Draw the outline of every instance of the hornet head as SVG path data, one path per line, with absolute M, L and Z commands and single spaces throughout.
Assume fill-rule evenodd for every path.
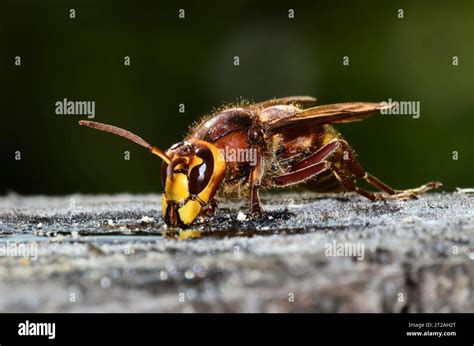
M 210 143 L 201 140 L 191 139 L 187 141 L 178 143 L 171 147 L 166 154 L 171 159 L 170 163 L 163 162 L 161 176 L 164 190 L 162 198 L 162 214 L 167 224 L 174 226 L 182 226 L 191 224 L 199 214 L 201 210 L 204 206 L 208 205 L 221 185 L 225 174 L 226 164 L 223 156 L 216 146 Z
M 146 148 L 153 154 L 157 155 L 163 160 L 161 172 L 161 178 L 164 190 L 162 198 L 162 214 L 166 223 L 172 226 L 185 226 L 191 224 L 199 214 L 202 208 L 209 204 L 221 185 L 226 171 L 226 163 L 222 154 L 216 146 L 208 142 L 192 138 L 186 141 L 175 144 L 165 153 L 158 148 L 151 145 L 140 137 L 126 130 L 110 125 L 89 121 L 80 121 L 79 124 L 124 137 Z

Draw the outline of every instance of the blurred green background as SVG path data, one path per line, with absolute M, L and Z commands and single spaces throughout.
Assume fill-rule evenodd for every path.
M 131 142 L 78 126 L 81 115 L 55 115 L 55 102 L 63 99 L 96 101 L 96 121 L 111 123 L 133 131 L 164 150 L 182 138 L 191 123 L 214 108 L 242 97 L 254 101 L 299 94 L 316 96 L 319 104 L 355 101 L 381 101 L 390 99 L 421 102 L 421 117 L 415 120 L 410 116 L 377 116 L 358 123 L 339 125 L 338 129 L 354 147 L 367 170 L 395 187 L 413 187 L 431 180 L 441 180 L 447 190 L 473 186 L 474 74 L 474 1 L 242 1 L 43 1 L 2 0 L 0 6 L 1 146 L 0 193 L 43 194 L 133 192 L 161 192 L 159 160 Z M 14 56 L 22 56 L 22 67 L 14 66 Z M 343 55 L 350 57 L 350 66 L 342 66 Z M 295 19 L 288 19 L 288 9 L 295 9 Z M 131 56 L 131 66 L 124 66 L 124 56 Z M 452 66 L 452 56 L 459 56 L 459 66 Z M 76 19 L 69 19 L 70 8 L 76 9 Z M 178 19 L 179 8 L 185 9 L 185 19 Z M 179 103 L 185 103 L 185 114 L 178 113 Z M 404 9 L 404 19 L 398 19 L 398 9 Z M 234 66 L 234 56 L 240 56 L 240 66 Z M 15 151 L 21 151 L 21 161 L 15 160 Z M 131 154 L 130 161 L 123 159 L 127 149 Z M 453 161 L 453 151 L 458 151 L 459 159 Z

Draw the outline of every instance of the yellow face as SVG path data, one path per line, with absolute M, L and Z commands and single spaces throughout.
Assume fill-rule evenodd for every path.
M 199 214 L 202 208 L 208 204 L 214 196 L 221 184 L 224 177 L 226 166 L 225 161 L 220 151 L 213 145 L 207 142 L 198 140 L 191 140 L 188 142 L 179 143 L 171 148 L 167 154 L 172 160 L 169 165 L 163 162 L 162 171 L 162 182 L 164 186 L 164 192 L 162 198 L 162 214 L 167 224 L 174 226 L 185 226 L 191 224 Z

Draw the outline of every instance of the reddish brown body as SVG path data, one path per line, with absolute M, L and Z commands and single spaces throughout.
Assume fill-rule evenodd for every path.
M 427 184 L 417 189 L 398 191 L 391 188 L 366 172 L 357 161 L 353 151 L 337 131 L 329 124 L 361 120 L 381 109 L 380 103 L 359 103 L 339 104 L 312 108 L 304 110 L 305 106 L 311 105 L 316 100 L 310 97 L 290 97 L 242 107 L 230 108 L 213 115 L 194 128 L 188 138 L 197 138 L 212 143 L 223 151 L 229 148 L 234 148 L 257 151 L 259 157 L 254 167 L 249 161 L 233 162 L 227 160 L 227 172 L 220 193 L 228 197 L 237 197 L 242 194 L 251 196 L 251 212 L 259 214 L 261 211 L 258 192 L 262 188 L 297 186 L 320 192 L 355 191 L 372 200 L 391 198 L 414 198 L 417 194 L 442 185 L 436 182 Z M 359 179 L 364 179 L 389 195 L 373 193 L 357 187 L 355 183 Z
M 195 137 L 212 143 L 225 152 L 231 149 L 259 150 L 263 158 L 263 166 L 260 187 L 265 188 L 276 187 L 274 179 L 279 176 L 289 173 L 294 165 L 310 156 L 334 138 L 342 138 L 331 125 L 300 126 L 287 133 L 266 133 L 264 124 L 270 119 L 288 117 L 301 111 L 301 109 L 293 105 L 278 105 L 260 109 L 231 108 L 213 116 L 208 120 L 200 124 L 190 136 Z M 227 195 L 234 195 L 240 190 L 248 188 L 249 179 L 252 169 L 251 162 L 247 161 L 241 162 L 226 161 L 227 165 L 226 183 L 223 187 L 223 193 Z M 326 175 L 322 175 L 316 179 L 310 179 L 315 177 L 309 177 L 303 180 L 291 180 L 281 186 L 286 186 L 302 184 L 306 187 L 316 191 L 337 191 L 343 187 L 329 170 Z M 334 152 L 329 159 L 340 166 L 343 156 L 341 147 L 338 152 Z M 303 182 L 309 179 L 307 183 Z M 329 179 L 332 175 L 333 179 Z

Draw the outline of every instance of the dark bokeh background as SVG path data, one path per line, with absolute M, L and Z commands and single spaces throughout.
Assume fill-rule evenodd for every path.
M 192 122 L 215 107 L 242 97 L 255 101 L 290 95 L 305 94 L 316 96 L 319 104 L 354 101 L 408 100 L 421 101 L 421 118 L 413 119 L 409 116 L 379 116 L 360 123 L 340 125 L 339 129 L 353 145 L 366 169 L 395 187 L 410 187 L 435 179 L 444 182 L 447 190 L 472 185 L 474 112 L 473 92 L 474 88 L 474 1 L 206 1 L 44 1 L 0 1 L 1 160 L 0 193 L 14 191 L 24 194 L 41 193 L 45 194 L 160 191 L 159 173 L 160 161 L 145 150 L 125 140 L 77 126 L 80 115 L 57 116 L 54 103 L 63 99 L 96 101 L 96 121 L 112 123 L 135 132 L 156 145 L 165 148 L 180 140 Z M 178 19 L 178 8 L 186 9 L 186 19 Z M 22 67 L 13 66 L 16 55 L 22 56 Z M 342 66 L 342 58 L 345 54 L 350 57 L 350 66 Z M 123 56 L 131 56 L 131 66 L 123 66 Z M 76 8 L 76 19 L 69 19 L 69 8 Z M 179 103 L 187 105 L 185 115 L 178 112 Z M 288 19 L 288 8 L 295 9 L 295 19 Z M 405 19 L 397 19 L 398 8 L 404 9 Z M 21 150 L 22 161 L 14 161 L 14 153 Z M 452 66 L 453 55 L 459 56 L 459 66 Z M 233 66 L 233 58 L 240 56 L 240 67 Z M 125 150 L 131 151 L 131 161 L 124 160 Z M 459 151 L 459 161 L 452 160 L 453 151 Z

